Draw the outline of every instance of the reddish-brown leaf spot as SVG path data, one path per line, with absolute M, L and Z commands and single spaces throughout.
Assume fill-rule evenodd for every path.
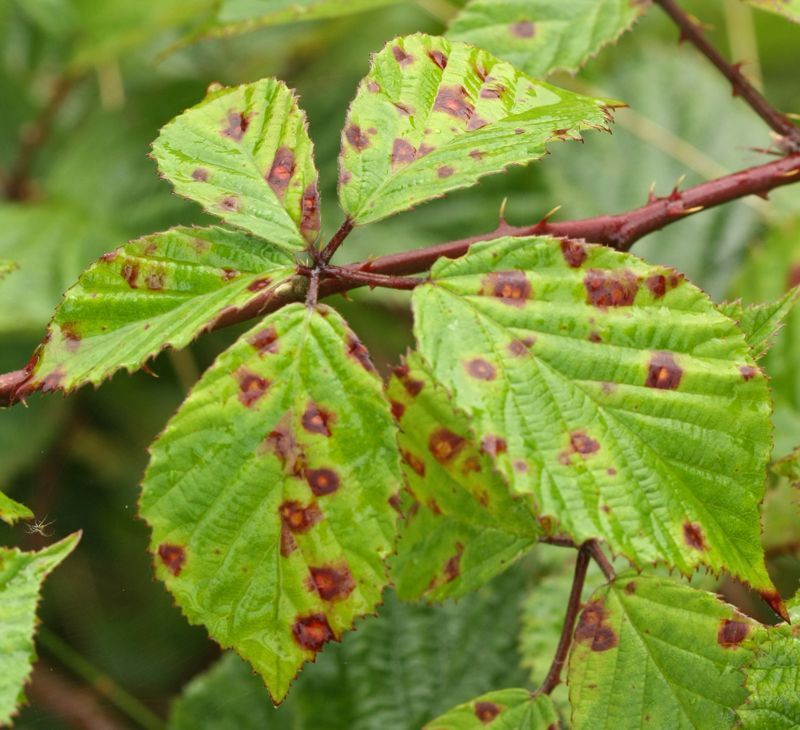
M 587 294 L 587 303 L 600 308 L 627 306 L 632 305 L 638 291 L 638 282 L 635 276 L 628 270 L 614 272 L 592 269 L 587 272 L 584 280 L 584 284 Z
M 529 467 L 526 461 L 519 459 L 513 462 L 513 468 L 516 472 L 521 473 L 526 473 Z
M 402 500 L 401 493 L 399 492 L 390 496 L 387 500 L 390 506 L 397 512 L 402 515 Z
M 401 450 L 401 456 L 403 461 L 414 471 L 420 476 L 424 478 L 426 470 L 424 461 L 409 451 L 405 450 Z
M 453 175 L 455 171 L 451 166 L 446 165 L 440 166 L 437 170 L 437 174 L 439 178 L 445 178 L 449 177 Z
M 374 80 L 370 80 L 367 84 L 367 89 L 372 93 L 378 93 L 381 89 L 380 85 L 376 82 Z
M 60 325 L 61 333 L 64 339 L 65 346 L 68 351 L 73 352 L 77 351 L 80 346 L 81 336 L 77 329 L 77 322 L 65 322 Z
M 331 435 L 330 424 L 333 418 L 331 413 L 319 407 L 313 403 L 309 403 L 301 418 L 301 422 L 304 429 L 309 432 L 323 435 L 327 437 Z
M 502 438 L 496 435 L 490 434 L 483 437 L 481 441 L 481 450 L 485 453 L 493 457 L 506 452 L 507 450 L 507 442 Z
M 278 336 L 274 325 L 271 325 L 259 331 L 249 338 L 248 343 L 261 355 L 278 353 Z
M 310 238 L 320 230 L 320 221 L 319 194 L 316 182 L 313 182 L 306 187 L 301 199 L 301 215 L 300 230 L 306 238 Z
M 390 402 L 391 412 L 395 420 L 399 421 L 402 417 L 405 411 L 405 406 L 401 403 L 392 399 Z
M 392 154 L 391 158 L 393 166 L 396 166 L 408 164 L 414 160 L 416 156 L 416 150 L 409 142 L 401 138 L 396 138 L 393 143 Z
M 652 294 L 657 299 L 663 297 L 666 292 L 667 284 L 666 277 L 660 274 L 648 277 L 645 281 L 645 284 Z
M 249 117 L 239 112 L 231 111 L 227 115 L 226 121 L 221 131 L 222 136 L 227 137 L 235 141 L 241 141 L 241 140 L 249 125 Z
M 726 619 L 721 622 L 717 637 L 718 644 L 725 648 L 737 648 L 747 638 L 749 631 L 749 625 L 740 621 Z
M 755 377 L 758 373 L 758 369 L 756 367 L 748 366 L 741 366 L 739 369 L 743 379 L 746 381 L 748 381 Z
M 302 534 L 308 531 L 315 525 L 322 520 L 323 516 L 316 502 L 312 502 L 307 506 L 304 507 L 299 501 L 284 501 L 279 508 L 279 512 L 282 522 L 288 529 L 291 533 Z
M 293 553 L 298 547 L 297 543 L 288 525 L 284 522 L 281 526 L 280 543 L 280 553 L 283 557 L 287 557 Z
M 139 267 L 137 264 L 125 263 L 121 270 L 121 275 L 131 288 L 137 288 L 138 286 L 137 282 L 139 273 Z
M 305 469 L 305 478 L 310 487 L 312 492 L 317 496 L 323 496 L 336 492 L 340 485 L 340 480 L 338 474 L 330 468 L 322 468 L 318 469 Z
M 535 26 L 530 20 L 521 20 L 509 26 L 509 32 L 513 35 L 520 38 L 532 38 L 535 33 Z
M 113 262 L 118 256 L 118 251 L 112 251 L 102 254 L 100 257 L 100 261 L 107 263 Z
M 411 378 L 409 375 L 410 370 L 407 364 L 403 364 L 394 368 L 393 372 L 401 382 L 410 396 L 416 397 L 423 388 L 424 384 L 422 381 Z
M 599 450 L 600 446 L 598 442 L 587 435 L 585 431 L 575 431 L 570 434 L 570 444 L 575 453 L 583 455 L 593 454 Z
M 501 84 L 497 83 L 492 85 L 483 87 L 480 92 L 480 97 L 486 99 L 499 99 L 506 90 L 506 87 Z
M 355 582 L 348 567 L 344 565 L 337 568 L 332 566 L 316 567 L 310 567 L 310 571 L 312 584 L 323 600 L 328 601 L 345 600 L 355 588 Z
M 208 170 L 204 168 L 195 168 L 192 173 L 192 178 L 196 181 L 201 182 L 205 182 L 208 180 L 209 174 Z
M 445 428 L 439 428 L 430 435 L 429 442 L 429 449 L 433 456 L 441 463 L 446 463 L 450 461 L 461 451 L 465 444 L 465 440 L 461 437 Z
M 475 149 L 469 152 L 470 157 L 477 162 L 481 161 L 486 154 L 479 150 Z
M 786 606 L 781 597 L 780 594 L 775 591 L 765 591 L 759 593 L 762 598 L 778 616 L 780 616 L 785 622 L 790 623 L 790 618 Z
M 460 563 L 464 550 L 464 545 L 458 541 L 455 546 L 455 554 L 449 558 L 445 564 L 443 572 L 446 583 L 453 581 L 460 575 Z
M 42 393 L 46 393 L 54 391 L 60 388 L 66 376 L 66 373 L 61 365 L 57 369 L 47 374 L 42 380 L 39 389 Z M 25 392 L 24 388 L 22 391 L 17 391 L 21 395 Z
M 224 196 L 220 202 L 220 207 L 227 211 L 232 212 L 238 212 L 238 199 L 234 196 Z
M 565 260 L 570 267 L 577 268 L 583 264 L 587 257 L 587 252 L 585 246 L 579 242 L 568 239 L 563 239 L 560 244 L 562 253 Z
M 221 276 L 224 281 L 229 281 L 234 279 L 239 276 L 239 272 L 232 268 L 228 267 L 224 267 L 221 269 L 222 273 Z
M 465 362 L 464 366 L 467 372 L 471 377 L 482 380 L 489 381 L 496 379 L 496 370 L 493 365 L 484 359 L 480 358 L 476 358 Z
M 267 390 L 270 385 L 270 381 L 254 373 L 241 367 L 236 373 L 240 391 L 238 395 L 240 402 L 248 408 L 253 406 L 260 398 L 264 396 Z
M 603 623 L 607 617 L 607 613 L 603 604 L 600 600 L 593 600 L 588 603 L 581 614 L 574 636 L 576 641 L 590 645 L 591 650 L 597 652 L 604 652 L 618 645 L 618 638 L 612 629 Z
M 346 185 L 352 178 L 352 173 L 348 170 L 340 166 L 339 172 L 338 179 L 340 186 Z
M 665 352 L 654 354 L 649 364 L 647 379 L 645 385 L 652 388 L 673 390 L 678 388 L 682 377 L 683 371 L 677 363 L 671 353 Z
M 247 289 L 250 291 L 259 291 L 264 289 L 268 287 L 272 282 L 271 278 L 267 277 L 263 277 L 255 280 L 248 285 Z
M 523 356 L 528 350 L 526 344 L 522 340 L 518 339 L 513 339 L 507 346 L 508 351 L 512 356 L 517 357 Z
M 685 522 L 683 525 L 683 534 L 685 543 L 690 547 L 702 551 L 707 549 L 706 547 L 702 529 L 698 523 Z
M 298 617 L 292 627 L 292 633 L 295 641 L 302 648 L 316 653 L 321 650 L 325 643 L 335 638 L 332 630 L 327 620 L 326 616 L 322 613 L 317 613 L 306 616 Z
M 165 277 L 162 272 L 151 272 L 145 279 L 146 286 L 149 290 L 156 291 L 164 289 L 164 281 Z
M 348 348 L 347 355 L 355 360 L 368 372 L 372 373 L 376 372 L 375 368 L 370 359 L 368 351 L 364 345 L 353 335 L 351 334 L 348 339 Z
M 602 342 L 602 338 L 598 332 L 594 331 L 593 331 L 589 334 L 588 338 L 590 342 L 594 343 L 598 343 Z
M 474 106 L 469 100 L 467 91 L 463 86 L 451 85 L 449 86 L 442 86 L 439 90 L 433 106 L 434 110 L 441 111 L 464 121 L 469 121 L 474 112 Z
M 468 131 L 473 131 L 481 128 L 486 126 L 490 123 L 485 119 L 476 114 L 471 117 L 467 127 Z
M 164 565 L 170 573 L 177 577 L 180 573 L 186 561 L 186 553 L 184 547 L 169 543 L 161 543 L 158 548 L 158 555 Z
M 421 158 L 429 154 L 434 151 L 436 147 L 429 145 L 425 143 L 422 143 L 419 148 L 417 152 L 417 156 Z
M 414 112 L 413 108 L 406 104 L 396 101 L 391 102 L 397 110 L 400 115 L 405 116 L 409 116 Z
M 361 151 L 368 147 L 370 143 L 368 136 L 362 132 L 361 128 L 357 125 L 351 124 L 345 130 L 345 137 L 352 147 L 358 151 Z
M 500 714 L 501 708 L 496 704 L 491 702 L 483 701 L 481 702 L 476 702 L 474 706 L 474 712 L 479 721 L 484 724 L 489 724 Z
M 266 180 L 273 191 L 282 200 L 288 186 L 289 182 L 295 171 L 295 156 L 292 150 L 287 147 L 283 146 L 276 150 L 272 165 L 266 177 Z
M 401 66 L 407 66 L 415 60 L 414 56 L 405 52 L 400 46 L 394 45 L 392 48 L 392 52 L 395 59 Z
M 483 276 L 481 294 L 500 298 L 506 305 L 522 307 L 524 303 L 531 295 L 531 284 L 523 272 L 519 271 L 509 271 L 507 272 L 494 272 Z
M 635 593 L 636 591 L 636 585 L 634 581 L 630 581 L 625 585 L 624 590 L 627 595 L 631 595 Z
M 448 60 L 447 56 L 439 50 L 433 50 L 428 52 L 428 56 L 431 60 L 436 65 L 443 70 L 446 68 Z

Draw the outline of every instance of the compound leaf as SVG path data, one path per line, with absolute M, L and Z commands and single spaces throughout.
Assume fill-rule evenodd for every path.
M 559 719 L 550 697 L 546 695 L 533 697 L 529 691 L 524 689 L 506 689 L 490 692 L 452 709 L 424 726 L 424 730 L 481 730 L 491 723 L 492 730 L 546 730 L 559 726 Z
M 779 612 L 783 607 L 765 570 L 758 511 L 770 449 L 769 396 L 765 377 L 755 365 L 741 331 L 715 308 L 706 295 L 675 272 L 599 246 L 542 238 L 506 238 L 473 246 L 467 255 L 457 260 L 439 260 L 433 267 L 430 282 L 414 290 L 415 331 L 421 353 L 432 365 L 434 377 L 451 393 L 455 404 L 470 416 L 477 440 L 504 439 L 507 449 L 493 458 L 515 493 L 535 495 L 540 515 L 553 518 L 578 542 L 598 536 L 637 565 L 660 560 L 688 574 L 700 564 L 717 571 L 725 569 L 754 586 Z
M 479 46 L 514 64 L 518 68 L 536 77 L 543 77 L 556 70 L 575 72 L 604 46 L 617 40 L 619 36 L 630 28 L 649 6 L 649 1 L 636 2 L 629 0 L 539 0 L 471 0 L 453 20 L 448 33 L 450 38 Z
M 569 659 L 568 680 L 574 730 L 598 727 L 598 718 L 602 718 L 604 727 L 639 729 L 648 725 L 679 730 L 701 728 L 728 728 L 734 726 L 735 710 L 746 696 L 741 668 L 751 655 L 743 644 L 759 625 L 712 595 L 665 579 L 640 575 L 631 571 L 619 575 L 615 581 L 595 592 L 580 614 Z
M 745 305 L 739 300 L 724 303 L 719 306 L 720 311 L 737 322 L 753 352 L 755 359 L 761 359 L 773 345 L 775 337 L 782 327 L 784 321 L 789 314 L 800 297 L 800 287 L 794 287 L 776 301 L 751 305 Z
M 43 582 L 49 573 L 71 553 L 80 539 L 79 531 L 37 552 L 23 552 L 17 549 L 0 548 L 0 726 L 9 723 L 18 705 L 24 700 L 23 687 L 31 671 L 35 655 L 33 637 L 36 624 L 36 610 Z
M 580 131 L 588 128 L 607 129 L 613 101 L 582 96 L 535 80 L 485 51 L 462 43 L 420 34 L 394 39 L 375 55 L 368 75 L 362 80 L 348 114 L 342 136 L 342 146 L 339 162 L 339 198 L 344 211 L 359 225 L 378 220 L 455 189 L 470 186 L 486 174 L 500 172 L 509 165 L 526 163 L 546 155 L 546 143 L 559 139 L 578 139 Z
M 32 518 L 34 515 L 32 511 L 24 505 L 17 502 L 0 491 L 0 519 L 7 524 L 12 526 L 18 521 Z
M 437 601 L 462 595 L 479 587 L 507 568 L 535 544 L 541 531 L 529 504 L 523 499 L 512 498 L 502 477 L 494 470 L 491 458 L 486 453 L 504 449 L 503 442 L 486 442 L 480 448 L 472 442 L 468 419 L 454 410 L 445 391 L 434 382 L 422 358 L 414 352 L 390 379 L 387 392 L 400 427 L 399 442 L 407 483 L 414 499 L 401 526 L 401 537 L 392 566 L 392 576 L 399 597 L 408 600 L 424 597 Z
M 156 557 L 156 570 L 192 623 L 202 623 L 222 646 L 232 647 L 262 675 L 274 700 L 281 701 L 300 666 L 353 625 L 355 618 L 374 611 L 386 582 L 385 560 L 394 545 L 396 512 L 390 504 L 402 485 L 393 421 L 379 380 L 364 348 L 334 309 L 292 304 L 267 317 L 218 358 L 194 389 L 151 450 L 151 462 L 144 479 L 140 511 L 152 529 L 151 547 Z
M 220 228 L 194 228 L 180 227 L 133 241 L 103 256 L 82 275 L 76 285 L 68 290 L 52 321 L 28 382 L 21 389 L 21 395 L 30 390 L 70 390 L 87 383 L 98 384 L 119 369 L 136 370 L 167 345 L 177 349 L 185 346 L 223 314 L 232 312 L 289 278 L 295 269 L 289 253 L 241 233 Z
M 747 0 L 751 4 L 761 9 L 780 14 L 795 22 L 800 23 L 800 0 Z
M 210 91 L 204 100 L 175 118 L 164 127 L 153 145 L 153 154 L 164 177 L 170 180 L 179 194 L 198 202 L 210 213 L 286 249 L 299 250 L 316 240 L 320 230 L 318 176 L 313 159 L 313 146 L 308 134 L 306 118 L 293 93 L 283 82 L 268 77 L 250 84 Z

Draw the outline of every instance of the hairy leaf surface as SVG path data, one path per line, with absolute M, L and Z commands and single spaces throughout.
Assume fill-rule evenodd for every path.
M 532 697 L 530 691 L 523 689 L 507 689 L 490 692 L 452 709 L 440 717 L 425 725 L 424 730 L 481 730 L 489 724 L 495 730 L 547 730 L 558 726 L 559 720 L 551 700 L 547 695 Z
M 448 33 L 450 38 L 479 46 L 514 64 L 518 68 L 536 77 L 543 77 L 556 70 L 575 72 L 604 46 L 613 42 L 635 22 L 649 6 L 649 0 L 557 0 L 471 0 L 453 20 Z
M 569 659 L 568 681 L 573 712 L 572 721 L 574 730 L 608 728 L 633 730 L 648 726 L 674 729 L 727 728 L 734 725 L 735 710 L 746 696 L 741 668 L 751 655 L 742 643 L 757 630 L 757 624 L 711 594 L 668 580 L 640 575 L 631 571 L 619 575 L 615 581 L 595 592 L 580 614 Z
M 32 511 L 24 505 L 17 502 L 0 491 L 0 520 L 8 524 L 13 526 L 17 521 L 32 518 L 34 515 Z
M 68 290 L 52 321 L 29 382 L 22 388 L 68 391 L 87 383 L 97 384 L 121 368 L 135 371 L 167 345 L 177 349 L 185 346 L 226 312 L 231 312 L 287 280 L 293 273 L 293 259 L 284 250 L 241 233 L 220 228 L 194 228 L 180 227 L 133 241 L 103 256 L 80 277 L 77 284 Z
M 419 34 L 391 40 L 373 59 L 370 71 L 360 84 L 343 129 L 339 169 L 339 198 L 344 211 L 359 224 L 379 220 L 455 189 L 470 186 L 482 176 L 500 171 L 512 164 L 523 164 L 544 156 L 548 141 L 579 138 L 580 131 L 588 128 L 607 129 L 610 108 L 616 102 L 582 96 L 539 82 L 485 51 L 462 43 Z
M 495 471 L 489 453 L 504 449 L 502 442 L 486 442 L 480 447 L 471 441 L 469 421 L 452 407 L 446 392 L 433 381 L 427 367 L 418 354 L 412 353 L 405 364 L 396 370 L 389 383 L 387 392 L 401 430 L 398 439 L 408 486 L 414 499 L 401 526 L 401 535 L 392 569 L 392 575 L 399 597 L 408 600 L 424 597 L 436 601 L 460 596 L 481 586 L 498 573 L 505 570 L 535 543 L 541 531 L 529 504 L 523 499 L 512 498 L 502 477 Z
M 384 562 L 394 543 L 396 513 L 389 501 L 402 486 L 394 423 L 366 350 L 333 309 L 292 304 L 269 316 L 228 349 L 202 378 L 154 446 L 143 486 L 141 513 L 150 525 L 157 570 L 191 622 L 204 624 L 214 639 L 245 657 L 263 677 L 275 701 L 282 699 L 298 669 L 329 641 L 339 639 L 357 617 L 374 611 L 387 580 Z
M 178 193 L 200 203 L 206 211 L 280 246 L 296 251 L 316 241 L 320 230 L 318 176 L 313 159 L 313 146 L 308 135 L 306 118 L 293 93 L 283 82 L 268 77 L 250 84 L 210 91 L 203 101 L 181 114 L 166 125 L 153 145 L 153 153 L 162 174 L 171 181 Z
M 36 610 L 43 582 L 49 573 L 71 553 L 80 539 L 80 533 L 74 533 L 66 538 L 37 552 L 23 552 L 17 549 L 0 548 L 0 726 L 9 723 L 18 705 L 24 700 L 23 687 L 30 673 L 35 656 L 33 636 L 37 621 Z
M 543 238 L 505 239 L 475 245 L 464 258 L 436 262 L 431 282 L 414 290 L 415 330 L 421 352 L 458 407 L 471 416 L 476 439 L 505 439 L 507 449 L 493 457 L 515 492 L 535 495 L 541 516 L 553 517 L 578 542 L 597 536 L 640 566 L 659 559 L 687 573 L 700 565 L 729 571 L 752 584 L 781 609 L 764 566 L 758 510 L 770 448 L 769 401 L 767 385 L 735 323 L 718 312 L 707 296 L 674 271 L 603 247 Z
M 800 0 L 747 0 L 753 5 L 759 8 L 775 13 L 781 14 L 795 22 L 800 23 Z

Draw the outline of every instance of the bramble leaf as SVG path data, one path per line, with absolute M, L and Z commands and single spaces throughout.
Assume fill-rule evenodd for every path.
M 32 518 L 34 515 L 32 511 L 24 505 L 17 502 L 0 491 L 0 519 L 7 524 L 12 526 L 18 521 Z
M 37 353 L 37 361 L 30 378 L 22 390 L 71 390 L 87 383 L 98 384 L 119 369 L 135 370 L 165 347 L 183 348 L 226 312 L 232 312 L 285 281 L 294 273 L 293 260 L 288 253 L 270 244 L 238 232 L 215 227 L 205 228 L 180 227 L 134 240 L 103 256 L 80 277 L 76 285 L 68 290 L 50 325 L 47 338 Z
M 800 298 L 800 287 L 794 287 L 776 301 L 752 305 L 745 305 L 739 300 L 724 303 L 719 306 L 721 312 L 735 321 L 743 332 L 756 360 L 760 359 L 767 353 L 774 343 L 775 337 L 782 327 L 784 321 Z
M 545 155 L 547 142 L 560 139 L 579 139 L 580 131 L 590 128 L 608 130 L 609 111 L 617 102 L 586 97 L 537 81 L 481 49 L 442 38 L 418 34 L 392 40 L 373 58 L 370 71 L 360 84 L 343 129 L 339 168 L 339 200 L 346 213 L 358 224 L 376 221 L 458 188 L 471 186 L 482 176 L 501 171 L 511 164 L 524 164 Z
M 800 23 L 800 0 L 748 0 L 749 3 L 761 9 L 780 14 L 795 22 Z
M 418 354 L 412 353 L 405 364 L 396 370 L 389 383 L 387 393 L 400 427 L 399 442 L 407 483 L 415 501 L 402 522 L 396 557 L 392 562 L 392 576 L 399 598 L 411 601 L 422 596 L 437 601 L 450 597 L 459 597 L 479 587 L 507 568 L 536 543 L 541 531 L 529 505 L 522 499 L 513 500 L 503 479 L 494 469 L 489 453 L 504 449 L 503 442 L 485 442 L 480 450 L 472 441 L 467 418 L 454 410 L 445 391 L 433 382 L 427 367 Z
M 0 548 L 0 725 L 5 726 L 15 714 L 15 710 L 24 700 L 24 685 L 30 673 L 35 656 L 33 637 L 37 621 L 36 610 L 43 582 L 47 575 L 71 553 L 81 538 L 78 532 L 37 552 L 25 552 L 10 548 Z
M 639 2 L 628 0 L 532 0 L 471 0 L 454 19 L 447 34 L 450 38 L 479 46 L 514 64 L 518 68 L 536 77 L 543 77 L 556 70 L 575 72 L 588 60 L 630 28 L 649 6 L 647 0 Z
M 580 614 L 569 659 L 568 680 L 574 730 L 597 728 L 600 717 L 605 727 L 638 729 L 647 725 L 678 730 L 700 728 L 726 728 L 734 726 L 735 710 L 746 697 L 741 667 L 751 657 L 743 642 L 760 626 L 713 595 L 676 582 L 629 572 L 618 575 L 615 581 L 595 592 Z
M 702 564 L 716 571 L 725 569 L 754 586 L 779 612 L 782 607 L 764 565 L 758 510 L 770 448 L 769 395 L 765 377 L 755 365 L 741 332 L 731 320 L 719 313 L 707 296 L 676 272 L 600 246 L 542 238 L 507 238 L 475 245 L 464 258 L 437 261 L 429 283 L 414 290 L 415 331 L 421 353 L 432 366 L 434 376 L 452 395 L 455 404 L 471 417 L 476 439 L 504 439 L 508 448 L 494 456 L 495 464 L 516 493 L 535 495 L 540 516 L 554 518 L 578 543 L 597 536 L 639 566 L 661 560 L 687 574 Z
M 558 726 L 559 718 L 548 695 L 533 697 L 529 691 L 524 689 L 504 689 L 490 692 L 454 708 L 424 726 L 424 730 L 481 730 L 491 723 L 492 730 L 547 730 Z
M 313 159 L 313 146 L 308 134 L 306 117 L 292 91 L 281 81 L 268 78 L 250 84 L 210 91 L 204 100 L 175 118 L 163 128 L 153 146 L 153 154 L 164 177 L 170 180 L 179 194 L 200 203 L 206 211 L 277 245 L 295 251 L 316 241 L 320 230 L 318 176 Z
M 232 647 L 262 675 L 274 700 L 282 700 L 301 665 L 352 626 L 355 618 L 374 611 L 386 582 L 385 560 L 394 544 L 396 513 L 390 502 L 402 485 L 393 421 L 379 380 L 364 348 L 334 309 L 292 304 L 267 317 L 224 353 L 198 383 L 151 450 L 152 458 L 143 483 L 141 513 L 152 528 L 151 548 L 156 557 L 156 570 L 192 623 L 202 623 L 221 646 Z

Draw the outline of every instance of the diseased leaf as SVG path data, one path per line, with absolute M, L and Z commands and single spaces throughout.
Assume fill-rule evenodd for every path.
M 17 502 L 12 499 L 0 491 L 0 519 L 7 524 L 13 526 L 17 521 L 31 518 L 34 516 L 32 511 L 24 505 Z
M 232 647 L 262 675 L 274 700 L 283 699 L 297 670 L 330 640 L 339 639 L 358 617 L 374 611 L 386 582 L 385 560 L 394 544 L 396 513 L 389 501 L 402 487 L 394 425 L 379 380 L 364 348 L 333 309 L 292 304 L 267 317 L 223 354 L 198 383 L 151 450 L 152 458 L 143 483 L 141 513 L 152 528 L 151 544 L 158 572 L 192 623 L 202 623 L 221 646 Z
M 339 169 L 339 198 L 344 211 L 359 225 L 379 220 L 455 189 L 473 185 L 481 176 L 501 171 L 510 164 L 523 164 L 544 156 L 547 142 L 562 139 L 578 139 L 580 131 L 590 128 L 607 130 L 614 101 L 586 97 L 539 82 L 479 48 L 441 38 L 417 34 L 392 40 L 373 58 L 370 71 L 360 84 L 343 129 Z
M 23 552 L 17 549 L 0 548 L 0 726 L 9 723 L 17 707 L 25 700 L 23 689 L 31 670 L 35 655 L 33 637 L 36 624 L 36 610 L 43 582 L 49 573 L 71 553 L 81 538 L 78 532 L 37 552 Z
M 487 693 L 467 703 L 457 706 L 438 718 L 425 725 L 423 730 L 481 730 L 491 724 L 492 730 L 548 730 L 558 726 L 559 719 L 548 695 L 533 697 L 529 691 L 524 689 L 505 689 Z
M 220 228 L 179 228 L 143 237 L 101 257 L 66 294 L 53 319 L 29 380 L 21 389 L 51 391 L 57 388 L 68 391 L 87 383 L 98 384 L 119 369 L 136 370 L 167 345 L 177 349 L 185 346 L 226 312 L 233 312 L 267 290 L 276 288 L 294 273 L 292 257 L 280 248 L 241 233 Z
M 737 712 L 743 730 L 793 730 L 800 727 L 800 631 L 797 624 L 800 619 L 800 603 L 796 597 L 787 604 L 794 626 L 781 625 L 762 628 L 750 636 L 744 646 L 752 652 L 751 660 L 745 665 L 746 685 L 749 695 Z
M 508 448 L 493 459 L 515 493 L 535 495 L 541 517 L 552 517 L 578 542 L 598 536 L 637 565 L 660 560 L 688 574 L 700 565 L 727 571 L 751 584 L 779 611 L 782 607 L 764 566 L 758 510 L 770 448 L 769 396 L 766 382 L 736 325 L 716 309 L 706 295 L 670 268 L 649 265 L 633 256 L 599 246 L 543 238 L 501 239 L 476 245 L 461 259 L 437 261 L 429 283 L 414 290 L 415 331 L 421 354 L 432 364 L 433 374 L 471 418 L 476 439 L 504 439 Z
M 703 728 L 731 728 L 734 724 L 735 710 L 746 697 L 741 669 L 751 654 L 744 646 L 746 638 L 757 630 L 758 624 L 710 594 L 669 580 L 641 575 L 629 570 L 595 593 L 580 614 L 569 659 L 568 680 L 574 730 L 603 727 L 632 730 L 650 726 L 677 730 Z
M 445 391 L 435 384 L 422 358 L 412 352 L 404 365 L 396 369 L 389 383 L 387 393 L 400 427 L 399 442 L 407 483 L 414 499 L 401 526 L 401 537 L 392 566 L 392 577 L 399 597 L 408 600 L 424 597 L 437 601 L 466 594 L 506 569 L 536 543 L 541 531 L 526 500 L 512 498 L 502 477 L 495 471 L 489 454 L 505 449 L 503 441 L 485 442 L 480 449 L 472 440 L 468 420 L 453 408 Z
M 784 321 L 789 314 L 800 297 L 800 287 L 794 287 L 776 301 L 746 306 L 739 300 L 724 303 L 719 306 L 721 312 L 735 321 L 743 331 L 746 339 L 753 352 L 753 356 L 758 360 L 766 354 L 774 343 L 775 337 L 783 325 Z
M 313 146 L 308 135 L 306 118 L 293 93 L 283 82 L 268 77 L 250 84 L 210 91 L 203 101 L 181 114 L 166 125 L 153 145 L 153 153 L 162 174 L 171 181 L 178 193 L 200 203 L 206 211 L 280 246 L 296 251 L 316 241 L 320 230 L 318 176 L 313 159 Z
M 470 0 L 452 22 L 448 34 L 450 38 L 479 46 L 512 63 L 518 68 L 536 77 L 543 77 L 556 70 L 575 72 L 589 59 L 631 27 L 650 5 L 649 0 L 507 0 Z
M 748 0 L 749 3 L 761 9 L 780 14 L 795 22 L 800 23 L 800 0 Z

